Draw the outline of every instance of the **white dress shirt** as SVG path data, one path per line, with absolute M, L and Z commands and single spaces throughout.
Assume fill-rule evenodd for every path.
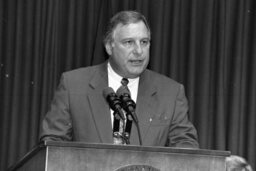
M 111 66 L 109 62 L 108 64 L 108 86 L 112 88 L 116 93 L 117 89 L 121 86 L 121 81 L 123 77 L 122 77 L 115 72 Z M 139 77 L 131 79 L 132 78 L 127 78 L 129 81 L 128 85 L 127 85 L 131 93 L 131 99 L 136 103 L 138 91 L 139 81 Z M 111 115 L 112 125 L 113 127 L 113 110 L 110 111 Z

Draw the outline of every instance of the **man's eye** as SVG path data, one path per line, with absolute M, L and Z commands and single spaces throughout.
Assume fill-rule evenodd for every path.
M 142 40 L 141 43 L 141 45 L 146 46 L 149 44 L 149 40 Z
M 126 41 L 124 43 L 125 46 L 129 46 L 133 45 L 134 42 L 130 40 Z

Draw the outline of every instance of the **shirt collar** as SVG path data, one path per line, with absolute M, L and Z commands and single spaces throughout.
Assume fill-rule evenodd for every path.
M 108 69 L 108 73 L 109 77 L 110 77 L 114 80 L 120 83 L 121 83 L 121 81 L 123 77 L 122 77 L 114 71 L 112 67 L 108 61 L 108 67 L 107 67 Z M 131 85 L 132 85 L 139 81 L 139 77 L 135 77 L 137 78 L 127 78 L 129 81 L 128 88 L 130 84 Z

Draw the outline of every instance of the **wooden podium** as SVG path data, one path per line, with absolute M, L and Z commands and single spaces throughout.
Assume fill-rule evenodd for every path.
M 48 141 L 40 144 L 9 169 L 9 171 L 85 171 L 225 171 L 225 157 L 229 156 L 231 152 L 225 151 L 208 150 L 196 149 L 186 149 L 163 147 L 148 147 L 125 145 L 97 144 L 88 144 L 76 142 L 52 142 Z

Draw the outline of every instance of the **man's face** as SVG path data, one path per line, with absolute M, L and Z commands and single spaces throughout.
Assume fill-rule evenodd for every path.
M 149 60 L 150 35 L 148 30 L 145 25 L 142 21 L 137 23 L 133 23 L 126 25 L 119 24 L 116 28 L 113 33 L 113 41 L 106 44 L 106 48 L 107 52 L 110 56 L 109 61 L 112 67 L 116 73 L 123 77 L 130 78 L 135 78 L 139 76 L 146 68 L 148 64 Z

